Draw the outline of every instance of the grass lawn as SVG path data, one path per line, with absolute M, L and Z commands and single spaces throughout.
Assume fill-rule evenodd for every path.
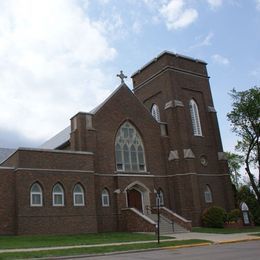
M 140 244 L 127 245 L 113 246 L 100 247 L 84 248 L 80 248 L 60 250 L 39 251 L 35 252 L 30 252 L 8 253 L 0 253 L 0 259 L 15 259 L 38 258 L 42 257 L 65 256 L 79 255 L 88 254 L 94 254 L 124 251 L 131 250 L 149 249 L 156 248 L 173 246 L 184 245 L 188 245 L 200 243 L 206 243 L 210 241 L 194 239 L 193 240 L 177 241 L 166 242 L 162 242 L 158 245 L 157 243 L 149 243 L 145 244 L 140 242 Z
M 238 229 L 236 228 L 212 228 L 200 227 L 196 227 L 192 228 L 192 232 L 207 233 L 224 234 L 244 233 L 247 232 L 260 232 L 260 226 L 256 226 L 258 227 L 246 227 Z
M 156 236 L 153 234 L 146 234 L 123 232 L 113 232 L 109 233 L 88 234 L 76 235 L 44 235 L 38 236 L 40 235 L 34 236 L 0 236 L 0 249 L 24 248 L 43 247 L 59 246 L 78 245 L 86 245 L 106 243 L 123 242 L 135 241 L 156 240 Z M 164 238 L 170 238 L 168 237 L 161 237 Z

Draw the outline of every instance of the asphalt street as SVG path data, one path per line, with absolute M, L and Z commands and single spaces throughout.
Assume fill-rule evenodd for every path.
M 186 248 L 176 249 L 165 249 L 153 251 L 133 253 L 120 254 L 101 256 L 93 256 L 82 258 L 75 258 L 83 260 L 81 259 L 91 260 L 89 259 L 98 260 L 149 260 L 185 260 L 225 260 L 229 259 L 242 260 L 256 260 L 260 259 L 260 241 L 248 241 L 250 242 L 245 242 L 225 244 L 218 244 L 206 246 Z

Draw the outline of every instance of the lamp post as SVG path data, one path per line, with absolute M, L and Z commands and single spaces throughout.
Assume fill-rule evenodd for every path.
M 160 193 L 158 189 L 156 192 L 156 197 L 157 213 L 157 239 L 159 245 L 160 242 Z

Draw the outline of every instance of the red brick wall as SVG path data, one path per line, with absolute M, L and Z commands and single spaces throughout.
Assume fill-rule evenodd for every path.
M 16 170 L 17 178 L 16 192 L 17 196 L 17 208 L 18 234 L 34 234 L 43 233 L 47 234 L 54 233 L 82 233 L 95 232 L 97 231 L 95 199 L 94 178 L 93 174 L 76 172 L 48 171 Z M 42 187 L 44 196 L 43 199 L 43 207 L 30 207 L 30 186 L 37 181 Z M 65 195 L 65 207 L 56 207 L 52 206 L 52 188 L 58 182 L 63 186 Z M 80 183 L 85 188 L 85 206 L 73 206 L 73 189 L 76 183 Z
M 14 234 L 16 229 L 15 218 L 15 177 L 14 173 L 12 169 L 2 168 L 0 166 L 0 235 L 5 234 Z

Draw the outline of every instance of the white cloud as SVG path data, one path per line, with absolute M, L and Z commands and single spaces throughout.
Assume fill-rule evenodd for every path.
M 106 37 L 103 33 L 104 29 L 99 27 L 87 17 L 86 10 L 88 1 L 62 0 L 1 0 L 0 5 L 0 86 L 0 125 L 6 129 L 12 130 L 17 129 L 27 138 L 38 140 L 46 138 L 70 123 L 69 118 L 75 113 L 81 110 L 87 110 L 91 108 L 107 96 L 109 90 L 104 88 L 107 78 L 103 64 L 112 60 L 116 54 L 116 50 L 110 46 Z
M 190 47 L 192 49 L 201 47 L 205 46 L 209 46 L 211 45 L 211 41 L 214 36 L 215 35 L 211 32 L 209 33 L 204 37 L 200 36 L 196 39 L 197 43 Z
M 215 63 L 223 65 L 228 65 L 230 63 L 229 59 L 218 54 L 214 54 L 213 56 L 212 54 L 212 58 Z
M 207 0 L 208 3 L 212 9 L 215 9 L 219 7 L 223 4 L 223 0 Z
M 186 8 L 186 2 L 183 0 L 171 0 L 167 3 L 162 5 L 162 6 L 159 11 L 163 18 L 165 19 L 167 27 L 170 30 L 178 29 L 186 27 L 193 23 L 197 18 L 198 17 L 198 13 L 195 9 L 191 8 Z
M 260 0 L 255 0 L 256 4 L 256 8 L 259 12 L 260 10 Z

